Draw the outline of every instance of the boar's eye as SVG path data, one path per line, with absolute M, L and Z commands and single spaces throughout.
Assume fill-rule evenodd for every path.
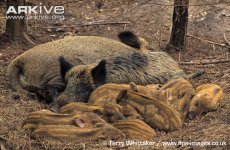
M 97 122 L 97 120 L 92 120 L 91 122 L 92 124 L 96 124 Z
M 81 71 L 77 74 L 77 77 L 80 77 L 85 76 L 85 72 L 87 71 L 83 70 Z

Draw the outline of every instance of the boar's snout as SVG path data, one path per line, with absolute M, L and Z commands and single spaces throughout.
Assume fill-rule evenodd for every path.
M 91 92 L 93 91 L 92 85 L 85 80 L 88 78 L 84 79 L 75 79 L 79 77 L 72 76 L 74 77 L 69 77 L 65 91 L 57 98 L 61 100 L 61 102 L 63 98 L 66 101 L 72 101 L 70 100 L 77 102 L 87 102 Z
M 50 107 L 50 110 L 54 112 L 58 112 L 59 109 L 70 102 L 69 98 L 68 97 L 64 95 L 61 95 L 55 99 L 54 100 Z

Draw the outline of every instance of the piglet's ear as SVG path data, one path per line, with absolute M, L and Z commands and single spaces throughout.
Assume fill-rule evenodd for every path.
M 75 118 L 75 120 L 74 121 L 77 126 L 81 128 L 84 128 L 86 124 L 84 120 L 81 118 Z
M 62 79 L 64 79 L 67 72 L 72 68 L 73 68 L 73 65 L 66 60 L 63 56 L 60 56 L 59 59 L 60 67 L 61 75 Z
M 130 90 L 134 92 L 138 92 L 138 89 L 136 84 L 132 82 L 130 82 Z
M 221 89 L 218 89 L 218 88 L 214 90 L 214 94 L 218 94 L 219 91 L 221 91 Z
M 124 90 L 120 92 L 117 97 L 117 102 L 118 104 L 122 102 L 125 102 L 126 101 L 128 97 L 127 92 L 127 90 Z
M 103 84 L 105 82 L 106 76 L 106 60 L 101 60 L 103 61 L 100 61 L 98 65 L 92 69 L 91 73 L 94 81 L 96 85 L 97 84 Z

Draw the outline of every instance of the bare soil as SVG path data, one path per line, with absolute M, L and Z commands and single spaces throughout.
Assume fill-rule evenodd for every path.
M 170 37 L 172 8 L 173 0 L 168 0 L 150 1 L 146 3 L 147 0 L 118 0 L 114 1 L 104 0 L 83 0 L 67 3 L 71 1 L 65 0 L 55 0 L 39 1 L 31 0 L 30 2 L 37 6 L 42 2 L 47 6 L 64 4 L 65 8 L 65 20 L 29 20 L 29 34 L 36 45 L 61 38 L 67 35 L 97 35 L 115 39 L 118 32 L 126 30 L 130 30 L 143 37 L 149 41 L 151 45 L 156 51 L 163 50 L 166 46 Z M 196 71 L 200 69 L 206 69 L 206 74 L 192 81 L 195 86 L 205 83 L 216 83 L 223 87 L 226 96 L 217 111 L 211 112 L 203 115 L 191 121 L 186 122 L 186 124 L 181 130 L 169 133 L 158 132 L 158 136 L 151 141 L 157 142 L 152 146 L 131 146 L 123 148 L 125 149 L 230 149 L 230 62 L 226 63 L 201 65 L 180 65 L 188 74 Z M 0 149 L 54 149 L 115 149 L 119 148 L 106 145 L 101 142 L 93 143 L 77 143 L 73 141 L 67 141 L 43 139 L 31 139 L 28 133 L 22 129 L 22 125 L 27 115 L 31 112 L 44 108 L 44 104 L 35 100 L 19 97 L 15 92 L 11 90 L 9 82 L 6 75 L 7 66 L 11 60 L 31 47 L 20 43 L 8 43 L 1 39 L 0 44 Z M 230 56 L 230 49 L 224 46 L 218 46 L 218 43 L 226 44 L 223 34 L 230 40 L 230 5 L 229 0 L 191 0 L 190 5 L 205 4 L 214 4 L 212 5 L 191 6 L 189 11 L 190 15 L 189 20 L 188 34 L 201 38 L 202 40 L 191 37 L 187 37 L 187 50 L 170 55 L 179 62 L 187 62 L 203 60 L 215 60 L 228 59 Z M 172 146 L 163 145 L 163 142 L 169 142 L 172 141 L 176 142 L 180 141 L 195 142 L 199 141 L 214 142 L 223 142 L 224 145 L 197 146 L 193 145 L 170 145 Z M 0 34 L 4 33 L 5 27 L 5 3 L 0 2 Z M 128 24 L 117 24 L 95 25 L 84 26 L 85 24 L 99 22 L 125 22 L 131 22 Z M 80 24 L 83 26 L 79 27 L 72 27 Z M 48 27 L 57 27 L 52 29 Z

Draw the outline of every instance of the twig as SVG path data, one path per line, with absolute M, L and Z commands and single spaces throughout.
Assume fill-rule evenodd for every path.
M 226 63 L 230 62 L 230 59 L 225 59 L 221 60 L 212 60 L 204 61 L 190 62 L 179 62 L 179 64 L 184 65 L 195 65 L 198 64 L 196 65 L 200 64 L 202 65 L 209 64 L 215 64 L 222 63 Z
M 219 43 L 212 41 L 204 39 L 201 38 L 193 35 L 187 34 L 188 37 L 191 37 L 202 41 L 208 43 L 220 46 L 230 48 L 230 46 L 229 46 L 225 44 Z
M 84 0 L 76 0 L 72 1 L 66 2 L 59 4 L 60 6 L 63 5 L 74 3 L 80 2 Z
M 92 23 L 80 24 L 68 26 L 61 26 L 53 27 L 55 26 L 48 27 L 44 27 L 32 26 L 32 28 L 38 28 L 46 29 L 50 28 L 48 29 L 63 28 L 67 28 L 82 27 L 87 26 L 102 25 L 110 25 L 125 24 L 129 24 L 132 22 L 125 21 L 123 22 L 96 22 Z
M 199 6 L 197 7 L 202 6 L 213 6 L 221 4 L 230 4 L 230 2 L 220 2 L 216 3 L 211 3 L 207 4 L 209 3 L 205 4 L 206 3 L 198 4 L 191 4 L 188 6 Z M 149 2 L 145 4 L 150 4 L 162 6 L 185 6 L 183 5 L 179 5 L 169 4 L 165 4 L 153 2 Z
M 223 73 L 229 73 L 230 71 L 230 69 L 223 71 Z
M 169 48 L 169 49 L 173 48 L 179 51 L 183 51 L 181 49 L 169 43 L 166 47 L 166 49 Z
M 179 62 L 181 62 L 181 52 L 179 52 Z
M 148 0 L 146 1 L 145 1 L 132 8 L 128 11 L 124 14 L 126 14 L 130 12 L 138 7 L 139 7 L 146 4 L 152 0 Z
M 227 45 L 230 47 L 230 41 L 228 41 L 227 37 L 226 39 L 226 34 L 224 33 L 223 37 L 224 35 L 224 39 Z
M 0 135 L 0 139 L 5 140 L 3 141 L 7 141 L 7 137 L 6 139 L 3 135 Z

